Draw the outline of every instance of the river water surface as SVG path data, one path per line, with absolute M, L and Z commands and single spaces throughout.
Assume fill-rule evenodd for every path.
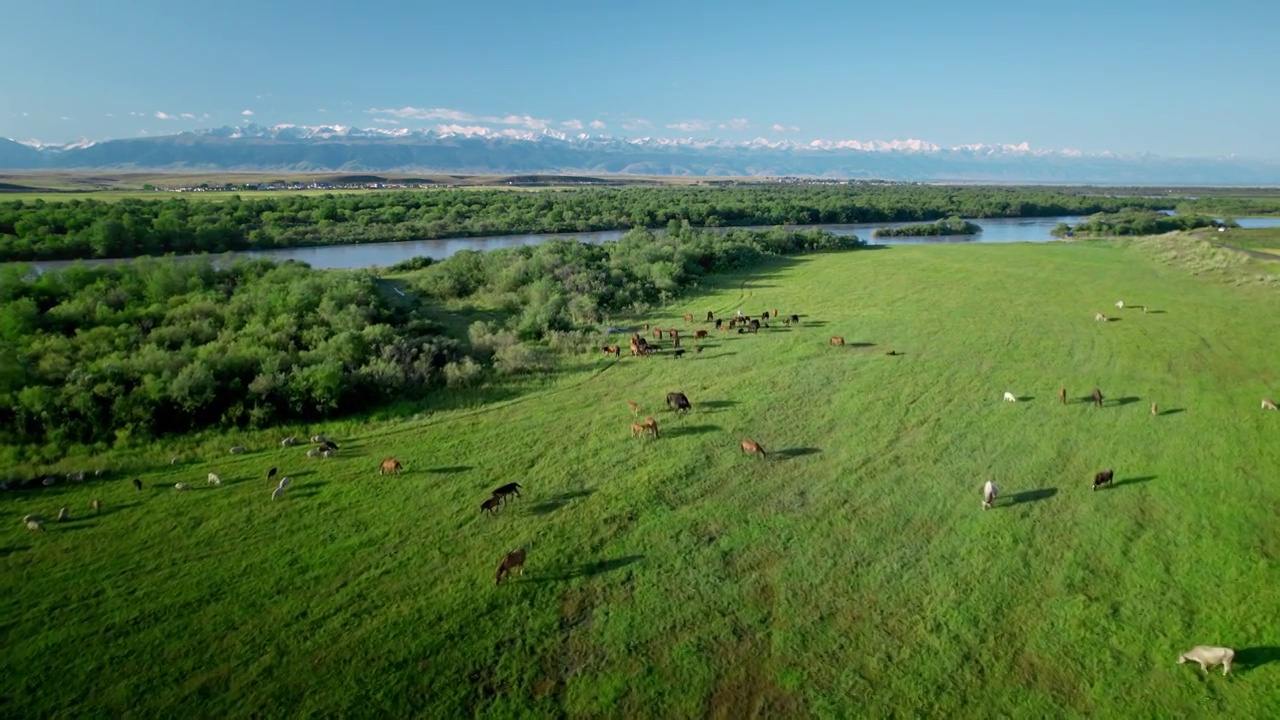
M 551 239 L 562 238 L 597 243 L 620 239 L 627 231 L 618 230 L 600 232 L 514 235 L 338 245 L 229 253 L 218 258 L 265 258 L 279 261 L 298 260 L 318 269 L 349 269 L 391 265 L 415 257 L 424 256 L 439 260 L 465 249 L 481 251 L 538 244 Z M 1049 233 L 1060 221 L 1073 225 L 1085 219 L 1082 215 L 1044 218 L 1018 218 L 972 219 L 984 229 L 980 233 L 970 236 L 903 237 L 873 239 L 872 232 L 879 227 L 897 227 L 911 223 L 840 224 L 787 226 L 792 229 L 821 229 L 840 235 L 856 235 L 865 241 L 886 245 L 965 242 L 975 243 L 1047 242 L 1055 239 Z M 1235 218 L 1245 228 L 1280 227 L 1280 217 Z M 71 265 L 72 261 L 31 263 L 39 273 Z M 87 264 L 127 262 L 129 260 L 90 260 Z M 177 256 L 178 260 L 204 256 Z M 770 229 L 764 226 L 749 229 Z

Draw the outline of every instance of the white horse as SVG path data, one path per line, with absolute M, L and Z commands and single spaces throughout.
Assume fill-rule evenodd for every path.
M 1003 400 L 1007 402 L 1017 402 L 1018 400 L 1016 396 L 1013 393 L 1006 391 L 1003 396 Z
M 1177 662 L 1183 664 L 1190 661 L 1199 663 L 1202 670 L 1207 672 L 1208 668 L 1219 664 L 1223 665 L 1223 676 L 1229 673 L 1234 656 L 1234 652 L 1231 648 L 1208 646 L 1196 646 L 1189 651 L 1180 655 Z
M 1124 302 L 1125 301 L 1121 300 L 1116 302 L 1115 307 L 1118 309 L 1123 309 L 1124 307 Z
M 213 473 L 208 473 L 207 480 L 208 484 L 217 486 L 221 486 L 221 480 L 219 476 Z
M 998 491 L 997 487 L 993 481 L 987 481 L 983 488 L 983 510 L 991 508 L 993 503 L 998 495 Z

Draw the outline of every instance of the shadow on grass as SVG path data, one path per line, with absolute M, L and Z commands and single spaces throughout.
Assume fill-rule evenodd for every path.
M 1125 478 L 1117 480 L 1111 485 L 1114 487 L 1119 487 L 1149 482 L 1157 478 L 1157 476 L 1139 476 L 1141 477 Z
M 1273 662 L 1280 661 L 1280 647 L 1272 646 L 1259 646 L 1237 650 L 1234 659 L 1234 663 L 1245 667 L 1250 670 L 1255 669 Z
M 127 503 L 112 504 L 108 505 L 104 503 L 103 510 L 99 513 L 92 516 L 110 516 L 137 506 L 141 505 L 141 502 L 125 502 Z
M 740 404 L 739 402 L 731 400 L 713 400 L 700 402 L 698 407 L 701 409 L 709 409 L 716 410 L 735 406 Z
M 556 511 L 575 500 L 589 496 L 596 491 L 590 489 L 577 490 L 559 493 L 548 498 L 539 501 L 531 506 L 526 510 L 527 514 L 540 516 L 549 514 Z
M 1010 496 L 1010 505 L 1014 505 L 1038 501 L 1050 498 L 1057 494 L 1057 488 L 1042 488 L 1033 490 L 1018 492 Z
M 1020 402 L 1029 402 L 1035 400 L 1035 396 L 1018 396 L 1017 399 Z
M 688 435 L 696 435 L 709 433 L 723 430 L 720 426 L 712 425 L 691 425 L 683 427 L 672 427 L 669 429 L 660 429 L 661 437 L 680 437 Z
M 875 347 L 877 343 L 865 342 L 855 342 L 851 343 L 846 343 L 846 347 L 853 348 L 860 348 Z
M 18 546 L 10 546 L 0 547 L 0 557 L 7 557 L 12 554 L 30 549 L 31 545 Z
M 620 569 L 638 562 L 644 559 L 645 555 L 631 555 L 613 559 L 549 569 L 545 574 L 540 573 L 536 576 L 522 581 L 536 583 L 559 582 L 572 579 L 594 577 Z
M 792 324 L 791 327 L 823 327 L 829 325 L 829 321 L 815 320 L 802 320 L 801 322 Z
M 772 454 L 776 457 L 782 460 L 817 454 L 822 453 L 821 449 L 813 447 L 799 447 L 797 448 L 788 448 L 776 451 Z
M 459 465 L 457 466 L 448 466 L 436 468 L 428 468 L 425 472 L 429 474 L 455 474 L 469 471 L 473 469 L 473 466 L 465 465 Z
M 1114 404 L 1118 406 L 1122 406 L 1131 404 L 1136 403 L 1140 401 L 1140 397 L 1130 396 L 1114 399 Z
M 1185 412 L 1185 408 L 1173 408 L 1168 410 L 1160 411 L 1157 416 L 1161 416 L 1172 415 L 1177 414 Z
M 1165 314 L 1166 312 L 1167 311 L 1161 310 L 1148 310 L 1146 314 Z

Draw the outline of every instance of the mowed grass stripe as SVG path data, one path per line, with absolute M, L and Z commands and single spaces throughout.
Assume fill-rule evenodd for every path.
M 1280 645 L 1276 467 L 1280 414 L 1258 410 L 1258 397 L 1277 392 L 1268 326 L 1280 303 L 1268 288 L 1218 282 L 1107 244 L 906 247 L 777 261 L 759 273 L 713 280 L 703 294 L 643 320 L 692 334 L 682 314 L 778 311 L 802 316 L 796 328 L 774 321 L 757 336 L 712 332 L 701 355 L 610 360 L 592 353 L 561 377 L 471 393 L 477 403 L 440 398 L 433 414 L 230 437 L 198 436 L 116 460 L 149 464 L 140 494 L 123 479 L 0 496 L 9 517 L 71 505 L 74 520 L 33 537 L 16 522 L 3 526 L 3 697 L 36 713 L 111 711 L 239 717 L 287 706 L 302 714 L 568 716 L 922 715 L 1031 717 L 1274 714 L 1280 660 L 1255 665 Z M 1177 654 L 1200 643 L 1229 645 L 1256 660 L 1224 679 L 1174 664 Z M 310 460 L 278 439 L 324 430 L 343 446 L 332 460 Z M 527 573 L 495 589 L 492 575 L 503 551 L 529 548 Z M 480 515 L 479 504 L 492 488 L 512 480 L 523 488 L 494 518 Z M 660 422 L 661 439 L 631 438 L 628 398 Z M 295 481 L 274 504 L 264 471 L 273 464 Z M 687 416 L 667 412 L 664 396 L 678 389 L 694 404 Z M 996 509 L 980 510 L 980 487 L 989 478 L 1001 486 Z M 1116 485 L 1091 493 L 1088 480 L 1102 467 L 1115 467 Z M 386 455 L 403 460 L 405 474 L 380 478 L 375 468 Z M 1081 400 L 1096 384 L 1108 398 L 1101 411 Z M 744 437 L 763 444 L 768 460 L 741 453 Z M 104 499 L 102 517 L 81 513 L 91 496 Z M 223 476 L 221 489 L 202 485 L 210 470 Z M 192 460 L 174 469 L 165 464 L 178 451 Z M 236 442 L 251 447 L 246 457 L 225 453 Z M 1114 308 L 1116 299 L 1162 312 Z M 1005 389 L 1031 400 L 1003 403 Z M 1120 321 L 1095 323 L 1098 310 Z M 198 489 L 173 492 L 180 479 Z

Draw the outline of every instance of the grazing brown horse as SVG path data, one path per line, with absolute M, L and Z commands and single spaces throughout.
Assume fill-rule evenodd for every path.
M 740 445 L 743 452 L 757 454 L 762 459 L 766 459 L 766 451 L 757 443 L 750 440 L 743 440 Z
M 695 340 L 700 340 L 704 339 L 708 337 L 708 331 L 704 330 L 697 330 L 695 333 Z
M 638 415 L 638 411 L 639 407 L 637 403 L 628 399 L 627 403 L 633 414 L 634 415 Z
M 789 318 L 789 324 L 794 325 L 799 323 L 798 315 L 792 314 Z
M 1095 490 L 1099 487 L 1105 484 L 1111 484 L 1113 479 L 1113 472 L 1112 468 L 1096 473 L 1092 483 L 1091 490 Z
M 1092 399 L 1095 406 L 1099 408 L 1103 407 L 1103 396 L 1099 388 L 1095 388 L 1092 392 Z
M 678 330 L 675 328 L 669 328 L 668 332 L 668 336 L 673 339 L 678 338 Z
M 402 470 L 402 465 L 399 461 L 392 457 L 388 457 L 382 461 L 379 470 L 379 475 L 394 474 Z
M 492 515 L 496 509 L 500 508 L 501 498 L 496 496 L 491 496 L 481 503 L 481 512 L 486 512 Z
M 504 577 L 509 574 L 512 570 L 518 569 L 521 576 L 523 576 L 525 559 L 526 555 L 525 549 L 521 548 L 507 553 L 503 558 L 497 570 L 495 586 L 500 584 Z
M 762 320 L 766 320 L 770 318 L 770 314 L 767 310 L 762 313 L 761 318 Z
M 663 338 L 664 332 L 661 328 L 657 328 L 653 329 L 654 340 L 660 340 Z
M 749 328 L 752 333 L 757 333 L 761 325 L 759 321 L 755 319 L 751 319 L 749 323 Z
M 1067 402 L 1067 392 L 1065 387 L 1060 388 L 1058 395 L 1061 403 L 1065 405 Z
M 687 323 L 692 323 L 693 321 L 693 315 L 690 313 L 688 313 L 684 315 L 684 321 Z
M 632 437 L 636 437 L 641 435 L 646 432 L 647 428 L 643 425 L 632 423 L 631 426 L 631 431 Z
M 603 353 L 607 356 L 611 355 L 615 357 L 620 358 L 620 346 L 616 345 L 611 345 L 607 346 L 604 346 L 601 348 Z
M 830 338 L 830 345 L 835 346 L 844 346 L 845 342 L 844 338 L 840 336 L 834 336 Z
M 658 426 L 655 419 L 652 417 L 647 417 L 644 424 L 645 428 L 650 432 L 655 439 L 659 439 L 659 433 Z

